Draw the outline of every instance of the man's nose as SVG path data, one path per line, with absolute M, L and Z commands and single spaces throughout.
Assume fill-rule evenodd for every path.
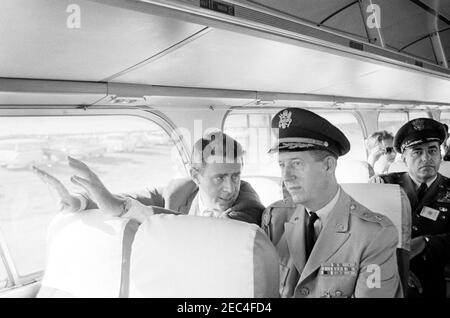
M 225 179 L 224 177 L 223 186 L 223 191 L 229 192 L 233 192 L 233 183 L 230 177 L 226 177 Z
M 425 161 L 428 161 L 431 157 L 431 156 L 428 151 L 424 151 L 422 155 L 422 159 Z
M 286 166 L 282 168 L 282 177 L 284 181 L 288 181 L 292 179 L 293 177 L 293 175 L 291 169 L 289 165 L 286 165 Z

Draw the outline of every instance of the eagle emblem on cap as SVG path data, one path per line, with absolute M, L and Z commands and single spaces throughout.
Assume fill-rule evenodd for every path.
M 414 130 L 419 131 L 423 130 L 424 128 L 424 120 L 420 119 L 416 119 L 411 122 L 412 125 Z
M 292 113 L 290 111 L 286 110 L 279 115 L 280 120 L 279 121 L 279 128 L 280 128 L 284 129 L 289 127 L 292 121 L 291 117 Z

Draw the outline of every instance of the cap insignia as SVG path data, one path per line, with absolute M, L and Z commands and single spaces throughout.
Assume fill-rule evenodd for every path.
M 423 130 L 424 128 L 424 120 L 420 119 L 416 119 L 411 122 L 412 125 L 414 130 L 419 131 Z
M 292 121 L 291 117 L 292 113 L 290 111 L 286 110 L 279 115 L 280 119 L 279 124 L 279 128 L 280 128 L 284 129 L 289 127 Z

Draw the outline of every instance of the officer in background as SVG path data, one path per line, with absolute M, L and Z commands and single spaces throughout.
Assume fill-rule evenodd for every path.
M 394 147 L 396 151 L 402 154 L 402 159 L 406 164 L 408 171 L 377 176 L 370 180 L 373 182 L 397 184 L 401 185 L 407 194 L 412 208 L 412 221 L 410 275 L 408 297 L 446 297 L 446 290 L 444 272 L 445 265 L 450 259 L 450 180 L 438 173 L 441 162 L 440 146 L 446 138 L 447 134 L 444 125 L 432 119 L 426 118 L 418 118 L 408 122 L 400 128 L 394 139 Z
M 280 293 L 282 297 L 402 297 L 402 292 L 396 259 L 396 248 L 398 240 L 397 230 L 391 221 L 385 216 L 372 212 L 354 200 L 336 182 L 335 171 L 338 157 L 347 153 L 350 148 L 349 142 L 341 131 L 319 115 L 303 109 L 289 108 L 278 112 L 272 120 L 272 128 L 279 131 L 276 145 L 269 151 L 277 152 L 284 185 L 293 201 L 279 201 L 268 207 L 264 212 L 262 226 L 276 247 L 280 257 Z M 375 268 L 379 269 L 378 284 L 374 285 L 369 282 Z

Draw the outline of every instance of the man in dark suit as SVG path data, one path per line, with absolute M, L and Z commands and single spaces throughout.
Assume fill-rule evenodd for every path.
M 61 182 L 44 171 L 33 167 L 37 174 L 56 189 L 61 201 L 61 210 L 71 212 L 81 211 L 86 209 L 99 208 L 114 216 L 123 216 L 132 218 L 142 223 L 148 216 L 154 213 L 169 213 L 205 216 L 223 217 L 260 225 L 262 212 L 264 207 L 260 202 L 257 194 L 249 184 L 240 180 L 243 150 L 239 143 L 224 133 L 214 132 L 195 142 L 191 160 L 191 178 L 173 180 L 163 189 L 146 190 L 137 194 L 130 194 L 114 195 L 109 192 L 95 173 L 84 163 L 76 159 L 69 157 L 69 165 L 78 174 L 70 180 L 87 192 L 80 194 L 70 194 Z
M 410 277 L 408 297 L 445 297 L 446 291 L 444 272 L 445 265 L 450 259 L 450 180 L 438 173 L 439 167 L 442 159 L 440 151 L 440 146 L 447 136 L 444 125 L 432 119 L 426 118 L 419 118 L 410 121 L 400 128 L 394 139 L 394 147 L 396 151 L 402 154 L 402 158 L 408 168 L 407 172 L 392 173 L 375 177 L 370 181 L 375 182 L 397 184 L 401 185 L 407 194 L 412 208 L 412 231 L 410 271 Z

